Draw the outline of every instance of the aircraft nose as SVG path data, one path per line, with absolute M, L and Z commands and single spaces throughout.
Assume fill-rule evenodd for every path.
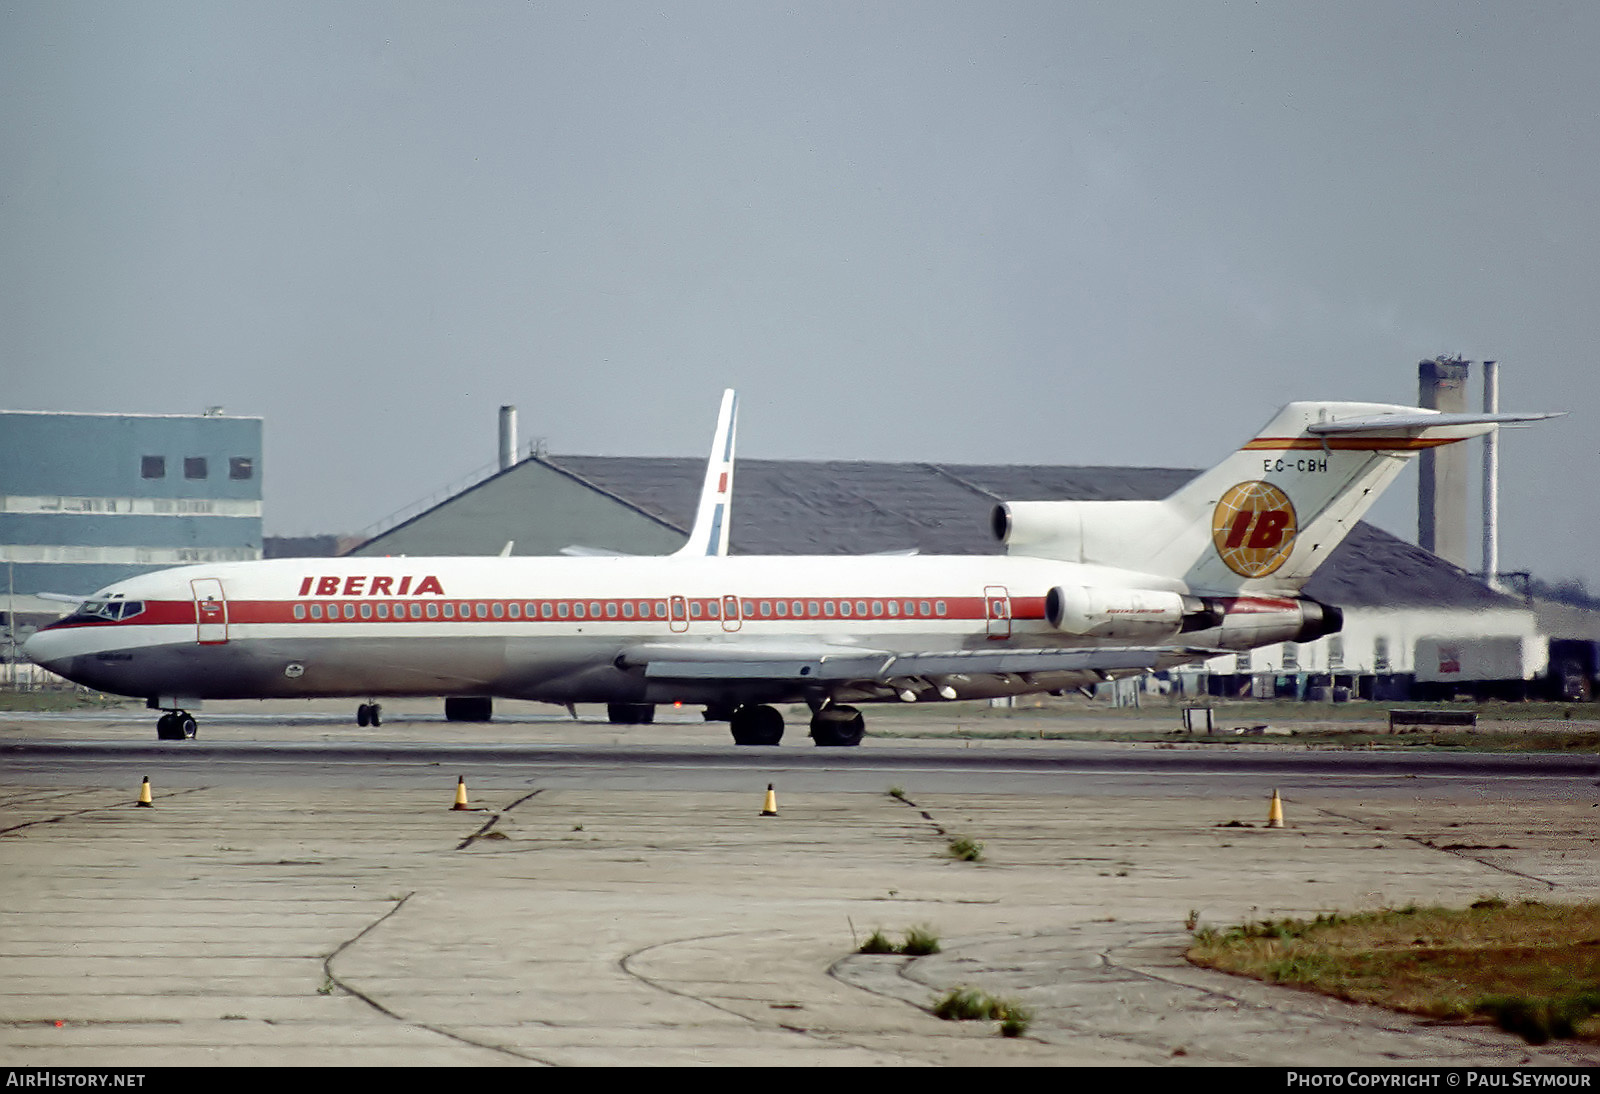
M 35 632 L 23 643 L 22 652 L 29 660 L 51 671 L 61 673 L 61 668 L 69 666 L 74 654 L 70 647 L 71 637 L 68 633 L 47 629 Z

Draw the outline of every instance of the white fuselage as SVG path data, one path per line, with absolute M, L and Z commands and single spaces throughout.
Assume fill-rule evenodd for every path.
M 89 604 L 138 605 L 85 616 L 82 612 L 33 636 L 27 655 L 76 682 L 122 694 L 193 699 L 298 696 L 494 695 L 562 702 L 778 701 L 806 698 L 805 687 L 716 680 L 652 681 L 625 660 L 628 650 L 663 642 L 681 652 L 709 646 L 779 657 L 791 647 L 810 657 L 819 649 L 906 652 L 986 649 L 1068 649 L 1128 643 L 1059 631 L 1045 617 L 1045 595 L 1055 586 L 1184 591 L 1177 581 L 1076 563 L 1006 556 L 940 557 L 733 557 L 694 558 L 356 558 L 272 560 L 186 567 L 135 577 L 96 594 Z M 1256 615 L 1299 614 L 1294 601 L 1255 599 Z M 969 685 L 963 696 L 1045 689 Z M 861 694 L 853 698 L 889 698 L 894 692 Z

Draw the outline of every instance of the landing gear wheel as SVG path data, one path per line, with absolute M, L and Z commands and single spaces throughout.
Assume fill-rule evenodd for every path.
M 492 719 L 492 697 L 446 697 L 445 702 L 445 714 L 448 721 L 487 722 Z
M 654 704 L 646 703 L 614 703 L 607 705 L 608 720 L 610 724 L 623 725 L 647 725 L 653 723 L 655 708 Z
M 741 706 L 733 711 L 730 718 L 732 734 L 736 745 L 775 746 L 780 743 L 784 729 L 783 715 L 775 708 L 767 705 Z
M 859 745 L 864 735 L 864 717 L 858 709 L 850 706 L 829 706 L 815 713 L 811 721 L 811 735 L 816 745 L 826 747 L 853 747 Z
M 381 725 L 381 706 L 376 703 L 358 705 L 357 720 L 358 726 L 365 727 L 369 725 L 376 727 Z
M 194 719 L 182 710 L 163 714 L 157 721 L 157 735 L 159 740 L 184 740 L 194 738 L 197 734 L 197 725 Z

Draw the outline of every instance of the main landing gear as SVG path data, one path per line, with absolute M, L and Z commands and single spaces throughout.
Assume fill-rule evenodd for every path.
M 814 713 L 811 722 L 811 736 L 817 746 L 846 747 L 858 746 L 864 735 L 864 717 L 858 709 L 851 706 L 830 704 Z
M 381 726 L 381 705 L 375 702 L 358 705 L 356 718 L 358 726 L 365 727 L 370 725 L 374 727 Z
M 607 705 L 608 723 L 619 725 L 646 725 L 654 723 L 655 704 L 647 703 L 612 703 Z
M 810 735 L 818 747 L 853 747 L 859 745 L 864 735 L 864 717 L 856 707 L 829 704 L 815 711 L 810 724 Z M 732 734 L 736 745 L 775 746 L 780 743 L 784 730 L 783 715 L 774 707 L 767 705 L 746 705 L 733 710 L 730 717 Z
M 730 717 L 731 730 L 736 745 L 775 746 L 780 743 L 784 730 L 784 721 L 781 713 L 774 707 L 767 705 L 744 705 L 732 711 Z
M 157 735 L 159 740 L 186 740 L 195 738 L 197 734 L 197 724 L 194 718 L 183 710 L 165 712 L 157 721 Z

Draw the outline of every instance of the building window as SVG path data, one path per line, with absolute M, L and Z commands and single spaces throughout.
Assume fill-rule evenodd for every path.
M 249 480 L 253 478 L 253 459 L 249 457 L 232 457 L 229 464 L 229 477 L 233 480 Z
M 165 458 L 161 456 L 144 456 L 141 460 L 141 474 L 143 479 L 160 479 L 165 477 Z
M 1389 639 L 1385 636 L 1377 636 L 1374 640 L 1374 672 L 1379 673 L 1387 673 L 1391 671 L 1391 664 L 1389 650 Z
M 208 474 L 206 457 L 185 457 L 184 462 L 184 470 L 185 478 L 191 480 L 206 479 Z

